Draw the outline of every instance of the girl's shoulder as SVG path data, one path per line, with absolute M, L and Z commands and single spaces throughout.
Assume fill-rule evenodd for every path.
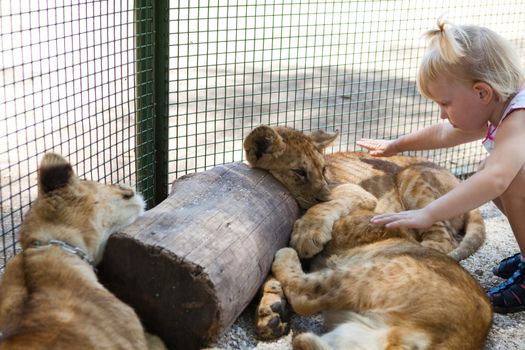
M 525 110 L 525 89 L 521 89 L 514 97 L 513 96 L 509 104 L 503 114 L 503 118 L 501 119 L 500 123 L 508 116 L 519 110 Z
M 498 130 L 506 130 L 501 132 L 509 133 L 508 132 L 512 133 L 516 132 L 520 133 L 525 132 L 525 105 L 522 107 L 517 107 L 510 110 L 505 116 L 505 120 L 500 123 Z
M 509 108 L 510 107 L 520 106 L 519 107 L 525 106 L 525 88 L 521 90 L 512 98 Z

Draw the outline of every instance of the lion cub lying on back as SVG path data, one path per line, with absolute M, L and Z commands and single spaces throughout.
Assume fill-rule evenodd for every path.
M 286 128 L 261 126 L 253 130 L 246 139 L 244 144 L 248 160 L 253 166 L 269 170 L 295 197 L 300 205 L 308 211 L 295 224 L 290 243 L 293 248 L 285 248 L 277 252 L 272 268 L 275 279 L 268 282 L 258 312 L 258 332 L 267 338 L 277 336 L 286 329 L 279 313 L 281 308 L 275 298 L 281 286 L 286 297 L 296 312 L 303 315 L 323 313 L 328 333 L 318 336 L 312 333 L 303 333 L 294 338 L 294 349 L 388 349 L 477 350 L 482 348 L 491 324 L 492 316 L 491 306 L 482 288 L 457 262 L 473 253 L 483 243 L 484 227 L 478 210 L 449 221 L 439 223 L 426 230 L 389 230 L 370 223 L 371 217 L 380 212 L 419 208 L 451 189 L 457 182 L 453 175 L 432 163 L 413 157 L 372 158 L 363 153 L 338 153 L 324 157 L 322 151 L 338 136 L 320 132 L 308 135 Z M 303 273 L 299 258 L 315 257 L 311 263 L 312 273 Z M 265 302 L 266 296 L 271 304 Z
M 134 221 L 143 210 L 144 201 L 130 189 L 114 185 L 106 185 L 78 179 L 67 161 L 57 154 L 46 154 L 40 165 L 38 177 L 38 197 L 27 214 L 20 230 L 20 241 L 23 251 L 8 261 L 0 288 L 0 349 L 68 349 L 166 349 L 159 339 L 150 335 L 147 340 L 141 324 L 133 309 L 119 300 L 99 283 L 93 267 L 101 259 L 106 240 L 111 233 Z

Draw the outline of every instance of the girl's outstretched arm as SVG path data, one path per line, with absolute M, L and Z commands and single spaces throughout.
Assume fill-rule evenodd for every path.
M 525 166 L 525 110 L 518 110 L 508 116 L 498 129 L 493 151 L 486 161 L 484 168 L 460 184 L 454 189 L 431 203 L 422 209 L 379 215 L 372 219 L 373 223 L 384 225 L 388 228 L 426 228 L 438 221 L 446 220 L 469 211 L 499 196 L 506 190 L 518 173 Z
M 426 150 L 450 147 L 480 139 L 484 137 L 486 133 L 486 128 L 475 131 L 466 132 L 455 128 L 448 122 L 442 122 L 444 123 L 434 124 L 406 135 L 400 137 L 394 140 L 385 140 L 363 139 L 357 141 L 357 145 L 369 150 L 370 154 L 374 156 L 391 156 L 404 151 L 409 151 Z

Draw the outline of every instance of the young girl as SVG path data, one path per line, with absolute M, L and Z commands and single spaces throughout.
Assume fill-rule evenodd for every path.
M 440 118 L 449 121 L 433 125 L 394 140 L 361 140 L 356 143 L 369 150 L 370 154 L 376 156 L 390 156 L 403 151 L 424 150 L 448 147 L 481 139 L 489 154 L 480 166 L 477 172 L 448 193 L 421 209 L 380 215 L 373 218 L 372 223 L 384 225 L 388 228 L 427 228 L 435 222 L 448 219 L 477 207 L 492 200 L 508 219 L 521 252 L 504 260 L 493 270 L 496 275 L 508 279 L 500 285 L 489 290 L 488 294 L 496 312 L 505 313 L 525 310 L 525 89 L 525 74 L 517 54 L 502 37 L 487 28 L 475 26 L 455 26 L 439 19 L 438 29 L 429 31 L 426 35 L 429 40 L 429 48 L 423 59 L 418 72 L 417 83 L 422 95 L 438 103 L 440 110 Z

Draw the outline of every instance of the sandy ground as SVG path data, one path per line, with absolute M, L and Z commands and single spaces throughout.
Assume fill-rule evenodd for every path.
M 487 204 L 481 207 L 487 230 L 487 241 L 478 252 L 461 263 L 478 280 L 483 287 L 488 288 L 498 284 L 502 280 L 492 275 L 491 270 L 501 259 L 517 252 L 518 248 L 506 219 L 493 204 Z M 321 317 L 301 317 L 293 314 L 291 321 L 291 332 L 287 335 L 278 340 L 269 342 L 259 341 L 255 338 L 254 324 L 255 304 L 251 303 L 232 326 L 218 341 L 217 348 L 222 349 L 261 349 L 278 350 L 291 349 L 291 341 L 294 335 L 306 331 L 311 331 L 322 334 L 323 324 Z M 525 312 L 506 315 L 495 314 L 492 329 L 488 338 L 485 350 L 525 350 Z

